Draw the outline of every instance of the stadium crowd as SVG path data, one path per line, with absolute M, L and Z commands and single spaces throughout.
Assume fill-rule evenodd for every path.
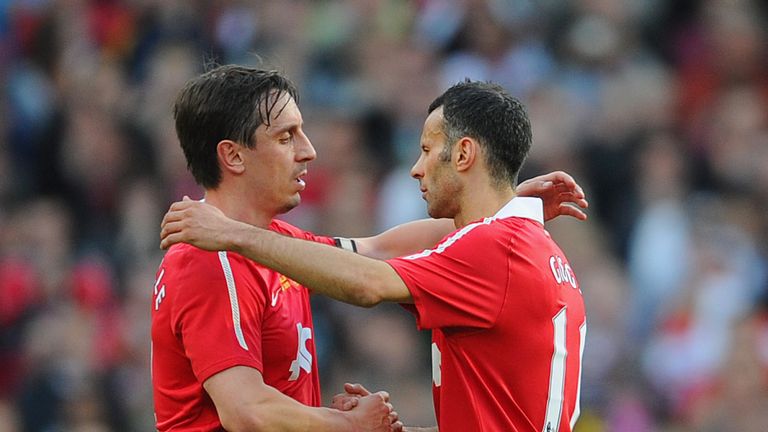
M 588 221 L 556 220 L 547 225 L 580 277 L 590 325 L 583 363 L 582 415 L 576 431 L 764 431 L 768 419 L 768 158 L 768 11 L 761 2 L 745 0 L 314 0 L 0 0 L 0 381 L 0 431 L 141 431 L 153 429 L 149 360 L 149 307 L 155 272 L 160 261 L 159 224 L 168 204 L 184 195 L 202 196 L 188 172 L 173 127 L 171 105 L 183 83 L 212 63 L 266 64 L 285 71 L 301 88 L 300 107 L 319 158 L 310 165 L 302 205 L 285 216 L 291 223 L 324 235 L 363 236 L 427 214 L 414 180 L 408 175 L 429 101 L 463 77 L 496 81 L 527 103 L 535 139 L 522 178 L 560 169 L 569 172 L 584 186 L 591 204 Z M 322 383 L 327 400 L 348 380 L 389 391 L 402 420 L 410 424 L 432 424 L 428 335 L 416 332 L 412 317 L 397 307 L 361 310 L 318 297 L 313 304 Z

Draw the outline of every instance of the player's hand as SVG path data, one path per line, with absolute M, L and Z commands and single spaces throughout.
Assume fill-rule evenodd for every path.
M 402 425 L 399 421 L 397 413 L 393 411 L 392 406 L 389 402 L 389 395 L 385 392 L 381 391 L 376 393 L 365 396 L 359 398 L 357 406 L 349 413 L 355 426 L 355 430 L 378 432 L 400 432 L 402 429 Z
M 371 394 L 365 387 L 360 384 L 345 383 L 344 388 L 345 392 L 334 395 L 331 402 L 331 408 L 337 409 L 343 411 L 347 411 L 357 406 L 358 401 L 360 397 L 367 396 Z
M 588 202 L 582 189 L 569 174 L 562 171 L 556 171 L 540 176 L 535 177 L 519 184 L 516 189 L 518 196 L 538 197 L 542 199 L 544 208 L 544 220 L 548 221 L 559 216 L 570 216 L 580 220 L 586 220 L 587 216 L 582 209 L 588 208 Z
M 161 248 L 167 249 L 174 244 L 183 242 L 191 244 L 199 248 L 214 251 L 232 249 L 239 229 L 251 227 L 246 224 L 229 218 L 217 208 L 204 202 L 194 201 L 185 196 L 183 201 L 173 203 L 163 219 L 161 226 Z
M 390 426 L 390 431 L 393 432 L 404 432 L 405 428 L 403 424 L 400 420 L 394 420 Z M 396 412 L 393 411 L 393 412 L 396 416 Z
M 358 406 L 360 399 L 371 395 L 370 391 L 360 384 L 345 383 L 344 388 L 345 392 L 336 395 L 332 398 L 331 407 L 343 411 L 348 411 Z M 390 432 L 402 432 L 404 426 L 399 420 L 399 416 L 390 403 L 388 403 L 390 410 L 389 418 L 390 420 Z M 389 402 L 387 394 L 386 402 Z

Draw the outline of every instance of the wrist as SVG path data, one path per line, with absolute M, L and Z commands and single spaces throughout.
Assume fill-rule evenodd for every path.
M 358 430 L 357 426 L 357 422 L 355 420 L 355 414 L 351 411 L 341 411 L 335 410 L 337 414 L 340 418 L 342 424 L 344 425 L 338 430 L 347 431 L 354 431 Z
M 247 248 L 246 245 L 249 240 L 255 237 L 252 232 L 253 228 L 252 226 L 242 223 L 237 228 L 230 231 L 226 231 L 224 237 L 223 241 L 226 246 L 226 249 L 241 254 Z

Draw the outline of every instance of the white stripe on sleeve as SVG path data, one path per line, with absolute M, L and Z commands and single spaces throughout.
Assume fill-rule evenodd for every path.
M 240 320 L 240 316 L 239 305 L 237 297 L 237 292 L 233 275 L 229 260 L 226 251 L 219 251 L 218 254 L 222 267 L 225 276 L 230 302 L 235 334 L 239 344 L 244 350 L 249 350 L 243 335 Z
M 442 253 L 449 247 L 476 227 L 489 224 L 497 219 L 494 217 L 484 218 L 483 221 L 473 223 L 464 227 L 458 231 L 441 243 L 434 249 L 427 249 L 419 253 L 403 257 L 403 259 L 412 260 L 426 257 L 434 253 Z

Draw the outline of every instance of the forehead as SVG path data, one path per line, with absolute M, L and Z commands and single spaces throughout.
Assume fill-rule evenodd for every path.
M 269 125 L 266 129 L 268 130 L 280 128 L 302 122 L 302 118 L 301 113 L 294 99 L 288 93 L 283 93 L 275 103 L 275 99 L 270 99 L 266 102 L 268 106 L 274 103 L 274 107 L 272 109 L 270 114 Z
M 431 112 L 425 121 L 422 134 L 422 140 L 432 140 L 444 137 L 443 127 L 444 121 L 443 107 L 441 106 Z

